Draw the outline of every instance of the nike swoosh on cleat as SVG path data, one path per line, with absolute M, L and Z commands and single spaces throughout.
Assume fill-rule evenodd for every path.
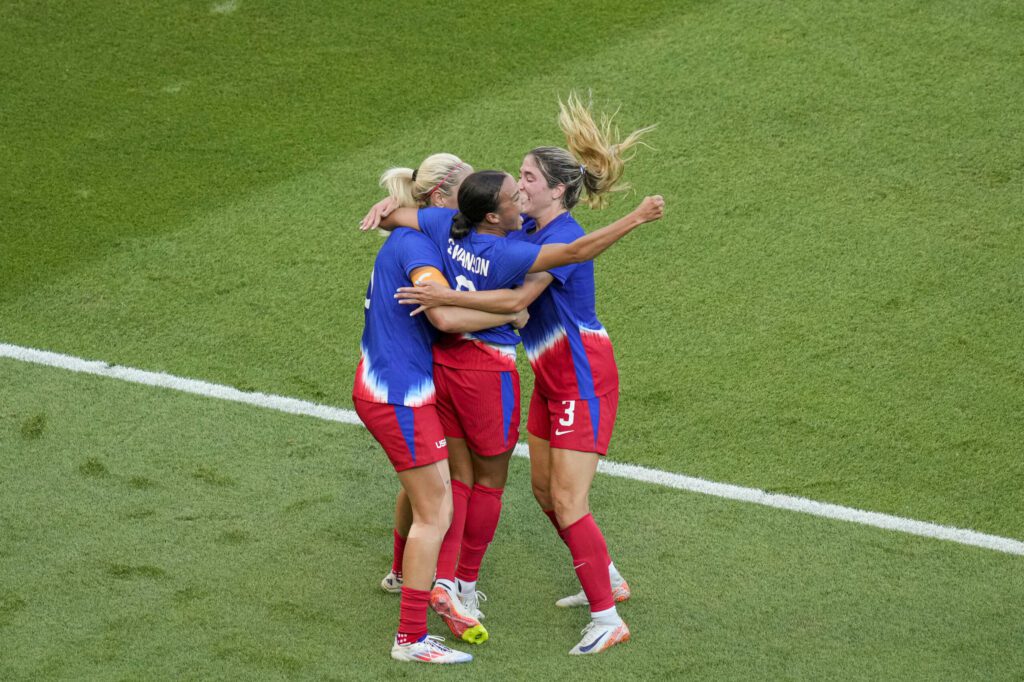
M 588 653 L 608 634 L 607 630 L 606 632 L 602 634 L 599 638 L 589 645 L 584 647 L 580 647 L 580 651 L 583 653 Z

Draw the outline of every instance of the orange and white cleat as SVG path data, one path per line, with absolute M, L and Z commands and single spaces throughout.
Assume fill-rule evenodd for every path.
M 569 653 L 573 655 L 582 655 L 599 653 L 619 643 L 630 640 L 630 632 L 628 627 L 623 621 L 619 620 L 618 624 L 609 624 L 592 621 L 582 630 L 583 638 Z
M 430 606 L 444 621 L 454 635 L 464 641 L 474 644 L 480 644 L 486 641 L 489 636 L 487 631 L 477 618 L 467 611 L 456 595 L 441 585 L 437 585 L 432 590 L 430 596 Z
M 391 651 L 391 656 L 394 660 L 441 664 L 451 664 L 471 662 L 474 658 L 469 654 L 451 649 L 443 645 L 444 638 L 435 636 L 426 635 L 420 640 L 406 644 L 399 644 L 396 638 Z

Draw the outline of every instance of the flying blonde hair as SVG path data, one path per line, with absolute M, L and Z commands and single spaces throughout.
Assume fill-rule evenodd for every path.
M 380 178 L 380 185 L 386 189 L 389 195 L 397 201 L 401 207 L 415 208 L 429 206 L 432 196 L 436 193 L 446 197 L 450 196 L 464 174 L 472 172 L 472 167 L 462 161 L 457 156 L 447 153 L 438 153 L 427 157 L 416 169 L 397 167 L 385 171 Z
M 630 184 L 621 181 L 625 164 L 633 158 L 636 152 L 628 153 L 637 144 L 646 144 L 641 138 L 656 127 L 652 125 L 637 129 L 621 140 L 618 128 L 613 125 L 614 113 L 610 116 L 601 115 L 599 124 L 594 120 L 590 104 L 584 104 L 576 93 L 571 92 L 564 103 L 559 99 L 558 123 L 565 137 L 568 149 L 553 147 L 538 147 L 528 153 L 535 159 L 550 188 L 563 183 L 566 188 L 562 198 L 563 207 L 570 210 L 579 202 L 582 192 L 586 189 L 586 204 L 592 208 L 599 209 L 608 205 L 608 194 L 629 190 Z

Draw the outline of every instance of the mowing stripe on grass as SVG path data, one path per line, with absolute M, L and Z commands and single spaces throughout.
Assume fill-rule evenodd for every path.
M 1008 538 L 816 501 L 706 480 L 648 468 L 602 460 L 599 464 L 599 471 L 604 474 L 702 494 L 876 527 L 919 536 L 927 537 L 1024 556 L 1024 542 Z M 322 420 L 361 425 L 361 421 L 353 411 L 281 396 L 239 390 L 231 387 L 160 373 L 141 370 L 45 351 L 0 343 L 0 357 L 164 388 L 267 408 L 287 413 L 311 416 Z M 523 457 L 528 456 L 527 444 L 521 443 L 515 447 L 515 455 Z

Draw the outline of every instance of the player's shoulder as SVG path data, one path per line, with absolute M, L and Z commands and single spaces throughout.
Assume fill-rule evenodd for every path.
M 440 207 L 426 207 L 418 209 L 417 218 L 420 229 L 428 236 L 439 243 L 445 242 L 448 238 L 453 219 L 458 212 L 452 209 Z
M 542 243 L 568 243 L 574 241 L 585 234 L 584 230 L 568 211 L 559 215 L 542 229 L 537 232 L 539 238 L 538 241 Z
M 396 246 L 414 245 L 418 243 L 422 243 L 433 244 L 428 237 L 418 230 L 408 227 L 397 227 L 391 231 L 386 243 Z
M 400 261 L 407 266 L 411 263 L 419 263 L 424 262 L 432 264 L 441 262 L 437 246 L 428 236 L 417 230 L 405 227 L 399 227 L 392 231 L 385 245 L 395 250 Z
M 566 211 L 555 218 L 548 226 L 558 232 L 572 234 L 581 236 L 585 233 L 582 227 L 571 213 Z
M 418 217 L 421 219 L 425 218 L 437 220 L 446 220 L 450 221 L 458 212 L 457 210 L 443 207 L 425 207 L 418 209 Z

